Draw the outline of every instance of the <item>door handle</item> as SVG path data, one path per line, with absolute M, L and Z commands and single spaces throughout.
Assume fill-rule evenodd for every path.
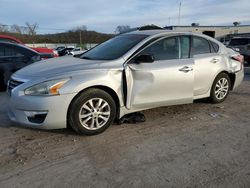
M 218 60 L 220 59 L 214 58 L 209 62 L 214 63 L 216 63 L 220 61 Z
M 179 71 L 181 71 L 185 73 L 190 72 L 188 71 L 193 71 L 193 68 L 188 66 L 185 66 L 179 69 Z

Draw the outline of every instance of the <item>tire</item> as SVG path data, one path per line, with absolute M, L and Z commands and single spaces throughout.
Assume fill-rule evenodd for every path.
M 3 72 L 0 72 L 0 91 L 5 91 L 6 89 L 6 84 L 4 82 L 4 77 Z
M 106 92 L 100 89 L 88 89 L 77 96 L 71 103 L 68 113 L 68 123 L 76 132 L 80 134 L 91 135 L 95 135 L 103 132 L 113 123 L 116 116 L 116 106 L 115 102 L 111 96 Z
M 229 93 L 229 91 L 231 87 L 231 82 L 229 76 L 225 73 L 220 73 L 215 79 L 212 86 L 210 96 L 210 101 L 213 103 L 220 103 L 224 101 L 227 97 Z

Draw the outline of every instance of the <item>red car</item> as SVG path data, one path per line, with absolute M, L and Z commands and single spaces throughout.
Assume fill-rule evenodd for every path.
M 58 57 L 58 55 L 57 51 L 53 50 L 54 49 L 42 48 L 38 48 L 30 47 L 34 50 L 41 54 L 51 54 L 51 57 Z M 0 35 L 0 41 L 10 42 L 12 43 L 16 43 L 20 44 L 25 45 L 22 41 L 19 40 L 14 37 L 13 37 L 6 35 Z

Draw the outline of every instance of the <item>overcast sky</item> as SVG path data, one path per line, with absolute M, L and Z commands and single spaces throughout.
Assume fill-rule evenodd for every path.
M 99 32 L 109 33 L 113 33 L 115 29 L 118 25 L 129 25 L 132 27 L 148 24 L 155 24 L 160 26 L 173 25 L 178 25 L 178 10 L 180 1 L 172 0 L 71 0 L 0 0 L 0 24 L 4 24 L 13 25 L 11 24 L 25 25 L 25 22 L 35 23 L 36 21 L 39 25 L 39 33 L 53 33 L 62 31 L 60 30 L 51 30 L 45 28 L 68 30 L 81 25 L 86 25 L 89 30 L 95 30 Z M 250 0 L 183 0 L 181 8 L 181 25 L 189 25 L 194 22 L 198 22 L 201 25 L 232 25 L 232 21 L 239 21 L 243 24 L 250 24 Z

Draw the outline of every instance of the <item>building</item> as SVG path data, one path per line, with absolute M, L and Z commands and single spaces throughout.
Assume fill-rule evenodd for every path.
M 174 30 L 172 31 L 189 32 L 193 32 L 198 33 L 205 34 L 214 38 L 215 38 L 219 39 L 224 38 L 229 35 L 237 35 L 250 33 L 250 25 L 241 25 L 237 26 L 169 26 L 165 27 L 165 29 Z

